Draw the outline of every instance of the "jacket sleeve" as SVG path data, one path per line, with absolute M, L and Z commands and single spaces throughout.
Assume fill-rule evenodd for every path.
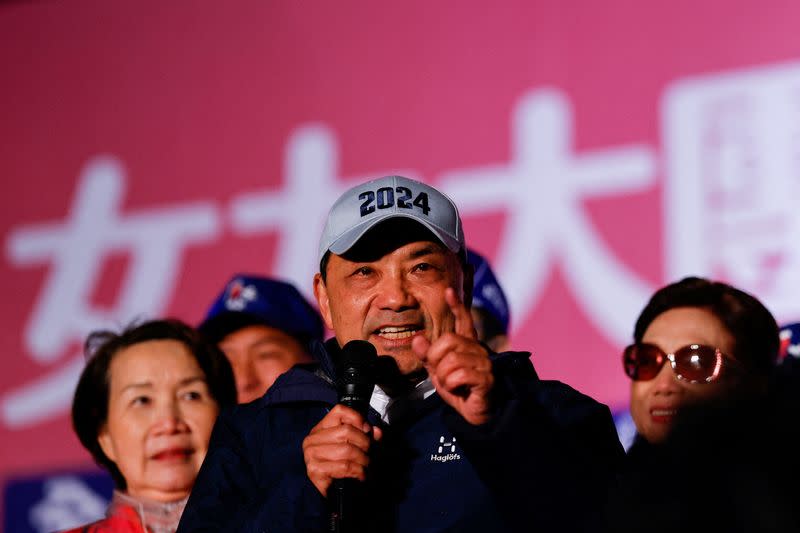
M 231 520 L 241 513 L 243 504 L 251 500 L 257 488 L 253 467 L 242 437 L 231 424 L 230 411 L 223 411 L 218 418 L 213 429 L 207 453 L 180 521 L 178 532 L 206 532 L 229 530 Z
M 208 451 L 180 521 L 178 533 L 227 531 L 242 532 L 322 531 L 325 522 L 324 499 L 306 476 L 299 442 L 289 445 L 290 451 L 273 449 L 265 450 L 264 420 L 243 416 L 235 411 L 222 411 L 212 432 Z M 288 470 L 284 476 L 270 477 L 274 471 L 282 472 L 282 468 Z M 264 457 L 272 458 L 274 469 L 264 464 Z M 293 428 L 286 428 L 287 433 Z
M 493 417 L 487 424 L 476 426 L 469 424 L 455 410 L 447 409 L 445 421 L 461 443 L 466 456 L 474 466 L 495 497 L 499 507 L 515 530 L 589 531 L 602 529 L 599 522 L 609 489 L 613 486 L 624 457 L 608 408 L 558 381 L 540 381 L 535 372 L 528 353 L 507 353 L 494 360 L 495 386 L 493 392 Z

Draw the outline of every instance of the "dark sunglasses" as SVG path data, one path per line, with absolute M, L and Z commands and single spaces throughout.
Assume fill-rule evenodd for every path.
M 716 348 L 699 344 L 692 344 L 679 348 L 673 353 L 668 354 L 655 345 L 644 343 L 637 343 L 626 347 L 623 353 L 623 364 L 626 375 L 636 381 L 647 381 L 656 377 L 664 364 L 668 360 L 677 378 L 692 383 L 707 383 L 715 381 L 719 376 L 723 367 L 739 367 L 739 363 Z

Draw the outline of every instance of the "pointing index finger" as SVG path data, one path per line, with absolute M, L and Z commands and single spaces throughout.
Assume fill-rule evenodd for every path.
M 452 287 L 448 287 L 445 291 L 445 299 L 455 319 L 454 330 L 456 334 L 470 339 L 477 340 L 477 335 L 474 326 L 471 313 L 458 296 Z

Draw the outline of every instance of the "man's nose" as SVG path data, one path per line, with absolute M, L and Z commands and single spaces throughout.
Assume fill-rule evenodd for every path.
M 385 276 L 381 280 L 378 287 L 378 304 L 380 308 L 395 311 L 401 311 L 410 308 L 416 307 L 417 301 L 412 292 L 406 279 L 401 275 L 394 274 Z

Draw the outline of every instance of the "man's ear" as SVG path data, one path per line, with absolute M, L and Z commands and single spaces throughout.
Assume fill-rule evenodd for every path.
M 333 325 L 331 317 L 331 313 L 329 303 L 329 298 L 325 282 L 322 278 L 321 274 L 317 273 L 314 278 L 313 288 L 315 297 L 317 301 L 320 313 L 328 329 L 333 330 Z

